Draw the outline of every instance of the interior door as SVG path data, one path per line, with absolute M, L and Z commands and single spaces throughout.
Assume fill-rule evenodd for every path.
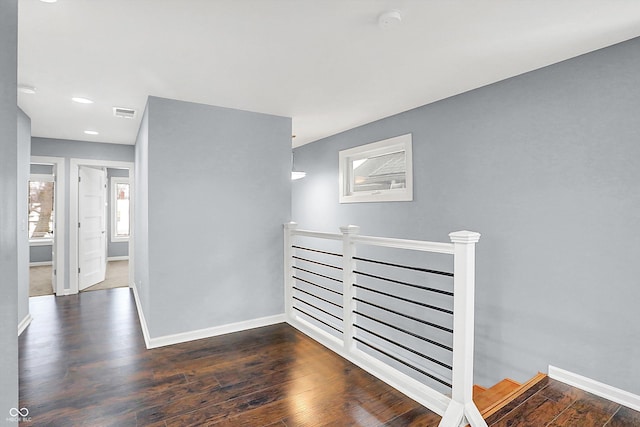
M 78 209 L 79 226 L 78 239 L 79 291 L 105 280 L 107 251 L 106 246 L 106 169 L 83 166 L 79 166 Z

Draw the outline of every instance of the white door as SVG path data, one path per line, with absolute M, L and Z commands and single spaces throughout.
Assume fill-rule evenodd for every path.
M 106 266 L 106 170 L 83 166 L 79 166 L 78 209 L 79 226 L 78 241 L 79 291 L 105 280 Z

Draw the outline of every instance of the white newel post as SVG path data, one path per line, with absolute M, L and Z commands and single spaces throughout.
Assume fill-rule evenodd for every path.
M 293 293 L 294 279 L 291 277 L 294 275 L 293 264 L 293 256 L 295 251 L 292 247 L 294 237 L 292 232 L 297 229 L 298 225 L 296 222 L 290 222 L 284 224 L 284 273 L 284 287 L 285 309 L 285 313 L 287 320 L 293 320 L 293 298 L 292 300 Z
M 354 303 L 353 298 L 354 294 L 352 285 L 355 281 L 355 262 L 353 258 L 356 252 L 355 245 L 352 240 L 352 236 L 359 234 L 360 226 L 348 225 L 340 228 L 343 238 L 343 343 L 345 352 L 349 354 L 353 352 L 353 346 L 354 326 L 353 315 Z
M 448 234 L 454 246 L 454 312 L 452 400 L 443 417 L 440 426 L 456 427 L 468 424 L 474 427 L 488 426 L 472 400 L 473 382 L 475 288 L 475 245 L 479 240 L 481 234 L 469 231 L 459 231 Z

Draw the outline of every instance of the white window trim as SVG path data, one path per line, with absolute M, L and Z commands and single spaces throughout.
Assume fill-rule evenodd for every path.
M 29 239 L 29 245 L 33 247 L 34 246 L 52 246 L 54 241 L 52 238 L 42 238 L 38 239 Z
M 110 210 L 111 234 L 110 238 L 112 243 L 123 242 L 129 242 L 130 235 L 127 237 L 116 236 L 115 232 L 116 226 L 116 184 L 125 183 L 130 185 L 130 179 L 127 177 L 110 177 L 110 200 L 111 208 Z M 131 190 L 129 194 L 131 200 Z
M 412 150 L 412 133 L 403 135 L 341 151 L 339 153 L 339 203 L 406 201 L 413 201 L 413 195 Z M 406 177 L 405 188 L 384 190 L 379 190 L 367 192 L 359 192 L 356 194 L 350 194 L 351 181 L 352 180 L 350 163 L 354 161 L 370 157 L 394 153 L 400 151 L 405 151 Z

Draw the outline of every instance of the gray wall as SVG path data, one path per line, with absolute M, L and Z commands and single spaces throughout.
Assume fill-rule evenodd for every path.
M 30 173 L 33 174 L 49 175 L 53 175 L 53 167 L 52 165 L 42 164 L 31 164 L 30 167 Z
M 29 251 L 29 260 L 31 263 L 52 262 L 52 244 L 46 245 L 34 245 L 30 246 Z
M 282 224 L 290 218 L 291 120 L 287 118 L 154 97 L 149 97 L 147 107 L 148 129 L 142 131 L 136 149 L 136 173 L 147 170 L 147 187 L 136 177 L 137 190 L 136 207 L 148 202 L 148 218 L 136 217 L 136 233 L 141 222 L 148 221 L 148 233 L 136 234 L 136 249 L 142 236 L 149 239 L 141 244 L 148 249 L 148 297 L 150 303 L 145 314 L 151 337 L 180 333 L 283 313 L 282 238 Z M 138 259 L 136 255 L 134 272 L 138 273 Z
M 17 232 L 18 228 L 17 213 L 18 184 L 17 119 L 17 0 L 0 1 L 0 201 L 0 275 L 0 286 L 2 294 L 0 301 L 0 360 L 2 360 L 2 370 L 0 376 L 0 414 L 7 414 L 11 408 L 18 407 L 18 351 L 17 334 L 18 304 L 17 281 L 18 270 L 17 247 Z M 0 425 L 15 425 L 14 421 L 6 421 L 6 415 L 1 415 Z
M 18 150 L 18 189 L 17 187 L 18 201 L 17 210 L 19 230 L 18 235 L 17 249 L 18 263 L 18 322 L 22 321 L 29 313 L 29 261 L 30 253 L 28 230 L 28 184 L 30 177 L 30 156 L 31 134 L 31 119 L 20 109 L 18 109 L 17 126 Z
M 108 247 L 107 253 L 108 257 L 117 257 L 128 256 L 128 242 L 112 242 L 111 237 L 111 228 L 112 200 L 111 196 L 113 189 L 111 185 L 111 177 L 129 177 L 129 170 L 125 169 L 121 169 L 107 168 L 108 188 L 109 193 L 108 197 L 107 220 L 107 225 Z
M 65 268 L 64 288 L 69 288 L 69 264 L 70 260 L 69 247 L 69 223 L 70 201 L 69 197 L 70 193 L 70 158 L 101 160 L 123 161 L 130 162 L 134 162 L 134 147 L 129 145 L 98 143 L 92 142 L 76 141 L 33 137 L 31 145 L 31 156 L 42 156 L 61 157 L 65 159 L 65 174 L 66 184 L 65 193 L 66 197 L 65 206 L 66 218 L 64 219 L 65 223 L 65 260 L 67 260 L 67 268 Z
M 149 183 L 149 103 L 147 102 L 137 137 L 135 147 L 134 190 L 134 222 L 133 226 L 134 232 L 134 243 L 133 247 L 134 255 L 134 281 L 138 294 L 143 314 L 149 316 L 149 236 L 148 232 L 149 210 L 149 199 L 148 195 Z M 145 320 L 150 324 L 150 319 Z
M 450 231 L 468 229 L 483 233 L 477 249 L 477 279 L 476 382 L 487 386 L 507 376 L 521 381 L 553 365 L 640 395 L 640 287 L 636 285 L 640 274 L 640 240 L 635 236 L 640 226 L 640 72 L 640 38 L 347 131 L 295 150 L 296 169 L 307 171 L 307 178 L 293 183 L 292 217 L 303 227 L 336 232 L 339 225 L 359 224 L 363 234 L 446 241 Z M 338 151 L 410 132 L 413 136 L 415 201 L 411 202 L 352 204 L 338 205 Z

